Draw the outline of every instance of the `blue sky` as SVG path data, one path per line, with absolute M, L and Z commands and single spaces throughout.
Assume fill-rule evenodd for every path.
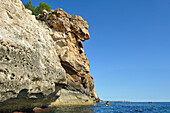
M 61 8 L 70 14 L 79 15 L 83 17 L 88 22 L 89 26 L 89 30 L 91 38 L 84 42 L 85 52 L 87 56 L 90 63 L 90 74 L 94 77 L 95 85 L 98 95 L 102 100 L 117 100 L 140 101 L 138 102 L 147 101 L 170 101 L 170 0 L 88 0 L 84 1 L 78 0 L 42 0 L 40 1 L 45 2 L 50 5 L 52 9 Z M 33 5 L 37 6 L 39 4 L 40 0 L 32 0 Z M 23 0 L 24 4 L 25 3 L 30 0 Z

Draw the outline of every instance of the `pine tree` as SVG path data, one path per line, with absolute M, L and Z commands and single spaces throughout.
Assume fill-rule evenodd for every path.
M 32 5 L 31 1 L 27 2 L 25 5 L 24 3 L 25 8 L 26 8 L 32 11 L 32 14 L 38 16 L 36 15 L 41 14 L 44 9 L 48 11 L 49 13 L 51 10 L 51 8 L 48 4 L 40 2 L 39 7 L 38 5 L 35 9 L 35 6 Z
M 48 4 L 40 2 L 39 6 L 36 7 L 35 12 L 37 15 L 42 13 L 42 12 L 44 9 L 48 11 L 49 13 L 51 10 L 51 8 Z

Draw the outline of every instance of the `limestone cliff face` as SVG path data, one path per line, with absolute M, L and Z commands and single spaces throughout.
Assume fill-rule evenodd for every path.
M 59 105 L 84 105 L 93 104 L 98 98 L 96 92 L 94 88 L 94 84 L 93 79 L 89 73 L 89 63 L 86 56 L 84 52 L 84 48 L 82 42 L 89 39 L 88 26 L 87 22 L 82 18 L 80 16 L 70 15 L 61 9 L 57 9 L 50 12 L 42 11 L 44 13 L 35 18 L 35 16 L 31 15 L 31 11 L 27 10 L 22 4 L 20 0 L 1 0 L 0 3 L 0 111 L 9 111 L 25 109 L 29 109 L 35 107 L 35 106 L 50 105 L 54 106 Z M 38 22 L 36 18 L 39 20 Z

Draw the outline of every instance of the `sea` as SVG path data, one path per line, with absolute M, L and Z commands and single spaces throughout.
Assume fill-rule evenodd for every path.
M 42 113 L 170 113 L 170 102 L 156 102 L 152 103 L 144 102 L 110 102 L 111 106 L 105 106 L 105 102 L 101 102 L 95 105 L 89 106 L 73 106 L 57 107 L 47 111 L 41 112 Z

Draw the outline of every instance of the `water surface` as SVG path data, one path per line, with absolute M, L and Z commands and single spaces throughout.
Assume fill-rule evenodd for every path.
M 51 111 L 41 112 L 42 113 L 170 113 L 170 103 L 168 102 L 158 102 L 154 103 L 140 102 L 132 102 L 128 103 L 118 102 L 110 102 L 111 106 L 107 107 L 104 102 L 101 102 L 97 104 L 92 106 L 73 106 L 61 107 L 57 107 L 50 110 Z

